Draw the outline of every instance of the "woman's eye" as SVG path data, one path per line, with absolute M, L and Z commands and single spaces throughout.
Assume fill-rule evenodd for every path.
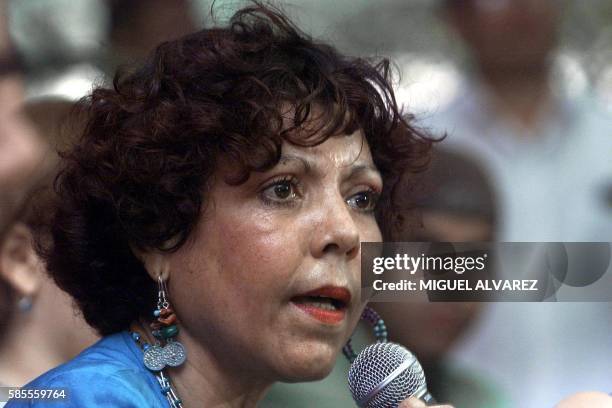
M 378 199 L 379 194 L 372 190 L 366 190 L 358 193 L 350 197 L 347 202 L 350 206 L 364 212 L 371 212 L 375 209 Z
M 297 196 L 296 188 L 295 184 L 292 180 L 288 179 L 287 180 L 283 179 L 274 182 L 262 190 L 261 195 L 262 200 L 267 204 L 287 204 L 293 201 Z
M 286 199 L 290 197 L 293 193 L 293 189 L 290 183 L 288 182 L 284 182 L 276 184 L 275 185 L 271 187 L 276 198 L 282 199 Z

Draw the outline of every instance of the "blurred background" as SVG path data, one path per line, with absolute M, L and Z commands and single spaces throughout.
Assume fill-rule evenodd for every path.
M 431 188 L 420 202 L 423 215 L 421 230 L 399 230 L 394 240 L 469 241 L 612 241 L 612 0 L 296 0 L 276 2 L 306 31 L 353 56 L 391 57 L 397 71 L 397 98 L 420 127 L 433 134 L 448 136 L 436 149 L 427 181 Z M 565 395 L 581 390 L 612 391 L 612 303 L 428 304 L 416 306 L 409 303 L 377 305 L 389 327 L 391 340 L 403 343 L 423 362 L 433 394 L 459 408 L 534 407 L 551 406 Z M 158 43 L 213 24 L 208 0 L 1 0 L 11 44 L 20 64 L 1 63 L 21 73 L 22 97 L 30 112 L 24 120 L 40 135 L 28 150 L 32 174 L 19 185 L 33 184 L 44 141 L 72 102 L 86 95 L 94 86 L 109 84 L 117 67 L 143 59 Z M 67 350 L 55 344 L 44 344 L 45 351 L 58 354 L 37 366 L 20 359 L 15 347 L 18 330 L 36 333 L 30 326 L 39 324 L 39 334 L 52 330 L 30 316 L 45 298 L 36 293 L 51 282 L 28 286 L 7 271 L 0 272 L 0 310 L 12 319 L 0 320 L 0 383 L 18 385 L 71 356 L 94 338 L 85 326 L 74 348 Z M 352 406 L 346 387 L 347 363 L 340 358 L 332 376 L 321 384 L 276 386 L 262 407 L 327 407 Z M 30 205 L 9 196 L 4 189 L 0 233 L 19 218 L 17 207 Z M 220 24 L 245 2 L 217 0 L 213 9 Z M 516 278 L 534 259 L 501 262 L 514 268 L 499 272 Z M 360 327 L 358 337 L 367 343 L 368 330 Z M 21 342 L 18 349 L 27 354 L 28 347 L 42 347 Z M 50 342 L 62 343 L 59 336 L 47 336 Z M 4 96 L 0 108 L 9 111 Z M 57 103 L 69 104 L 58 110 Z
M 79 98 L 91 87 L 91 81 L 100 80 L 100 73 L 111 73 L 116 64 L 134 59 L 135 48 L 142 55 L 161 40 L 210 24 L 210 0 L 135 1 L 103 0 L 2 0 L 9 3 L 10 32 L 26 64 L 28 97 L 55 94 Z M 396 62 L 401 73 L 398 96 L 411 112 L 428 113 L 441 109 L 456 95 L 461 83 L 461 72 L 467 61 L 466 48 L 443 20 L 443 0 L 303 0 L 279 2 L 304 30 L 319 38 L 332 42 L 344 52 L 355 55 L 389 56 Z M 589 91 L 596 94 L 608 109 L 612 109 L 612 2 L 604 0 L 574 1 L 561 0 L 554 2 L 561 15 L 558 44 L 555 57 L 555 80 L 563 82 L 571 95 Z M 221 21 L 240 5 L 238 1 L 218 0 L 215 4 L 216 15 Z M 489 8 L 498 7 L 509 0 L 488 0 Z M 123 48 L 124 53 L 119 54 L 117 48 Z

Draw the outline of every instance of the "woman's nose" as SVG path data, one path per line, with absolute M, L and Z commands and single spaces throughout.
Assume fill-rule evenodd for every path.
M 355 257 L 359 253 L 360 237 L 360 231 L 351 210 L 342 197 L 338 197 L 322 208 L 315 227 L 311 243 L 313 256 L 318 257 L 323 257 L 329 254 L 334 254 L 348 257 L 350 259 Z

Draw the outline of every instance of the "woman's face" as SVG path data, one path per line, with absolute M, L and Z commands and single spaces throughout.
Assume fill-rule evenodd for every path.
M 332 368 L 338 352 L 351 333 L 364 307 L 359 298 L 360 278 L 360 241 L 381 241 L 381 235 L 373 214 L 376 197 L 382 188 L 382 180 L 372 161 L 370 150 L 360 131 L 352 135 L 332 137 L 319 146 L 306 148 L 285 144 L 279 164 L 265 173 L 253 172 L 246 183 L 236 186 L 227 185 L 223 179 L 231 174 L 231 164 L 222 165 L 211 187 L 210 200 L 189 242 L 169 257 L 171 300 L 177 311 L 184 335 L 192 337 L 225 366 L 258 375 L 260 379 L 291 381 L 317 379 L 327 375 Z

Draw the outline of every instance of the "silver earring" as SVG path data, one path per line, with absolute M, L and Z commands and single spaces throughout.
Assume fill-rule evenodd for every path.
M 173 367 L 177 367 L 183 364 L 186 359 L 186 351 L 183 345 L 175 339 L 179 332 L 176 315 L 170 305 L 168 298 L 167 287 L 165 282 L 160 275 L 158 278 L 158 298 L 157 307 L 152 314 L 155 318 L 154 322 L 150 325 L 153 335 L 156 339 L 155 344 L 150 346 L 145 350 L 143 361 L 146 367 L 153 371 L 158 371 L 163 370 L 166 366 Z

